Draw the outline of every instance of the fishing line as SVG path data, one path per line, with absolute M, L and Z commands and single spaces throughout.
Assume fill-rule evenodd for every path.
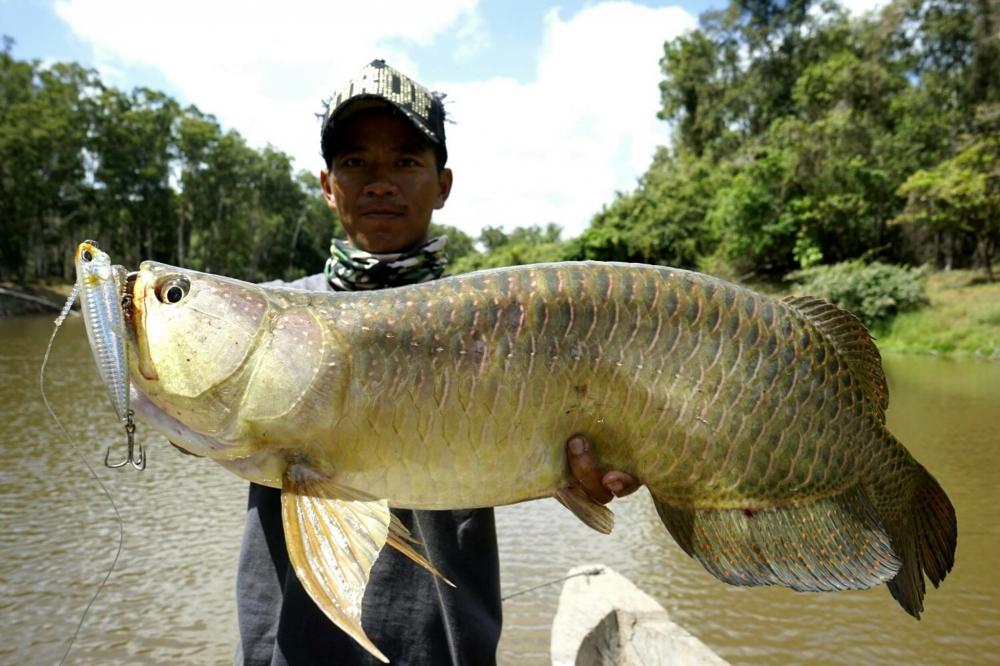
M 578 576 L 588 576 L 599 575 L 604 572 L 604 568 L 598 567 L 566 576 L 532 587 L 521 590 L 505 596 L 501 597 L 501 601 L 505 601 L 511 598 L 525 594 L 549 586 L 553 585 Z
M 119 537 L 116 551 L 111 565 L 93 596 L 87 604 L 59 662 L 60 666 L 64 664 L 70 652 L 92 606 L 105 586 L 116 566 L 123 548 L 124 538 L 124 523 L 118 508 L 111 494 L 79 449 L 74 443 L 71 437 L 55 413 L 45 393 L 45 370 L 57 332 L 68 315 L 79 291 L 75 284 L 59 316 L 55 321 L 55 327 L 49 340 L 43 359 L 39 376 L 41 395 L 47 411 L 58 427 L 66 441 L 100 487 L 110 504 L 114 512 L 119 531 Z

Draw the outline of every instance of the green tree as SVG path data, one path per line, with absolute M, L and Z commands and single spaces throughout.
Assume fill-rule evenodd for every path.
M 177 166 L 180 172 L 180 184 L 181 190 L 178 204 L 177 225 L 175 234 L 177 243 L 174 260 L 180 265 L 187 265 L 189 244 L 191 231 L 203 218 L 199 205 L 206 203 L 205 192 L 198 191 L 206 181 L 198 176 L 208 167 L 207 158 L 221 138 L 222 133 L 218 123 L 214 117 L 204 114 L 194 106 L 186 108 L 178 120 L 176 131 L 177 151 Z
M 715 230 L 704 222 L 716 191 L 726 179 L 724 172 L 713 167 L 707 158 L 694 156 L 685 152 L 675 161 L 662 149 L 653 165 L 633 192 L 619 195 L 593 218 L 589 226 L 578 239 L 569 242 L 567 253 L 570 258 L 611 261 L 624 261 L 695 268 L 700 257 L 710 253 L 716 242 Z
M 900 186 L 898 194 L 907 199 L 906 209 L 894 220 L 899 223 L 914 223 L 928 225 L 936 230 L 950 230 L 974 237 L 978 261 L 992 282 L 995 278 L 992 268 L 992 258 L 1000 240 L 1000 141 L 996 132 L 986 137 L 977 138 L 954 157 L 931 169 L 917 171 Z
M 71 268 L 55 248 L 78 228 L 83 228 L 92 191 L 87 181 L 88 169 L 86 147 L 94 108 L 90 101 L 98 82 L 95 74 L 76 65 L 58 63 L 44 68 L 37 62 L 20 62 L 11 55 L 13 41 L 6 37 L 0 57 L 0 227 L 6 240 L 0 247 L 0 275 L 23 281 L 53 273 L 64 277 Z
M 467 253 L 452 264 L 452 273 L 462 273 L 477 270 L 499 267 L 556 261 L 564 258 L 565 244 L 561 239 L 561 228 L 557 225 L 551 223 L 543 227 L 536 225 L 515 228 L 510 233 L 504 232 L 501 228 L 488 226 L 483 229 L 478 240 L 484 246 L 485 252 Z
M 429 236 L 433 237 L 443 235 L 448 236 L 448 242 L 446 250 L 448 256 L 453 265 L 464 257 L 477 253 L 474 239 L 463 231 L 453 226 L 434 223 L 432 222 L 429 231 Z
M 284 271 L 278 271 L 269 277 L 282 276 L 287 280 L 318 272 L 325 266 L 326 259 L 330 256 L 331 236 L 342 239 L 346 237 L 335 213 L 326 205 L 319 182 L 315 173 L 300 170 L 295 180 L 302 194 L 299 200 L 293 224 L 285 227 L 292 232 L 287 238 L 288 252 L 287 266 Z
M 98 238 L 105 241 L 113 257 L 125 265 L 137 265 L 142 259 L 165 256 L 177 246 L 175 232 L 176 192 L 171 183 L 171 169 L 175 156 L 174 128 L 180 112 L 177 102 L 162 93 L 141 87 L 127 94 L 112 88 L 104 88 L 99 98 L 91 144 L 95 158 L 96 204 L 99 223 Z

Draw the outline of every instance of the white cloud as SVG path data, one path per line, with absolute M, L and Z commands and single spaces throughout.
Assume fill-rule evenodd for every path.
M 696 18 L 677 7 L 654 9 L 627 2 L 607 2 L 593 5 L 566 19 L 555 9 L 548 14 L 535 80 L 525 83 L 502 78 L 471 84 L 440 82 L 435 86 L 448 93 L 449 111 L 456 124 L 448 126 L 450 161 L 456 172 L 452 199 L 436 219 L 474 232 L 485 225 L 514 226 L 555 222 L 563 226 L 567 237 L 580 233 L 593 214 L 612 199 L 615 191 L 631 189 L 648 164 L 656 147 L 669 141 L 667 125 L 655 117 L 660 105 L 658 84 L 662 77 L 658 65 L 664 41 L 696 26 Z
M 244 135 L 252 145 L 271 144 L 295 157 L 297 167 L 319 171 L 318 124 L 311 121 L 322 100 L 373 57 L 382 57 L 408 75 L 448 94 L 448 109 L 457 124 L 448 126 L 451 163 L 457 174 L 452 198 L 437 219 L 475 234 L 485 225 L 561 224 L 569 236 L 581 232 L 591 216 L 619 190 L 630 189 L 647 166 L 656 146 L 668 142 L 667 126 L 654 116 L 659 107 L 659 61 L 664 41 L 696 26 L 696 18 L 679 8 L 650 8 L 630 2 L 599 2 L 565 18 L 555 8 L 547 14 L 534 79 L 526 82 L 500 78 L 470 83 L 426 80 L 411 52 L 431 47 L 460 63 L 478 48 L 488 47 L 502 57 L 504 45 L 491 43 L 474 0 L 437 0 L 432 4 L 400 0 L 357 2 L 306 1 L 221 3 L 189 0 L 154 3 L 129 0 L 60 0 L 55 9 L 77 34 L 93 44 L 101 72 L 121 71 L 136 66 L 158 68 L 182 96 Z
M 140 2 L 133 0 L 62 0 L 55 5 L 56 12 L 79 36 L 93 44 L 99 69 L 112 82 L 122 86 L 120 72 L 130 66 L 157 67 L 181 95 L 202 110 L 216 115 L 226 127 L 237 129 L 254 146 L 270 144 L 294 156 L 298 167 L 318 171 L 321 166 L 318 145 L 318 122 L 312 122 L 322 103 L 340 84 L 377 56 L 417 78 L 420 68 L 400 47 L 390 48 L 392 44 L 426 46 L 451 26 L 473 20 L 478 0 L 435 0 L 433 12 L 423 3 L 406 0 L 369 0 L 365 2 L 336 2 L 317 0 L 286 0 L 282 2 L 178 0 L 171 2 Z

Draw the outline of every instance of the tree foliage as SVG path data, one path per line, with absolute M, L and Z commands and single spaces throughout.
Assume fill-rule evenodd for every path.
M 515 228 L 512 232 L 508 233 L 501 228 L 488 226 L 483 229 L 477 240 L 483 251 L 479 251 L 475 247 L 452 263 L 452 273 L 460 273 L 491 268 L 563 260 L 565 244 L 561 240 L 561 230 L 559 226 L 551 223 L 543 227 L 536 225 Z
M 131 267 L 146 258 L 255 281 L 280 277 L 289 279 L 321 270 L 329 251 L 331 235 L 343 237 L 342 229 L 323 200 L 316 174 L 294 173 L 289 156 L 273 148 L 253 149 L 236 130 L 223 131 L 216 119 L 194 107 L 183 108 L 166 94 L 141 87 L 128 92 L 104 85 L 96 73 L 74 64 L 22 61 L 12 56 L 13 40 L 6 37 L 0 57 L 0 229 L 7 240 L 0 247 L 0 278 L 22 282 L 48 278 L 71 281 L 74 270 L 71 258 L 76 244 L 87 237 L 96 240 L 118 262 Z M 437 227 L 453 237 L 452 250 L 461 249 L 460 231 Z M 465 236 L 467 252 L 473 241 Z
M 699 28 L 664 44 L 661 118 L 672 124 L 674 142 L 661 150 L 633 192 L 621 193 L 598 213 L 577 243 L 577 256 L 707 267 L 723 272 L 778 277 L 790 270 L 859 258 L 918 263 L 941 260 L 941 247 L 948 247 L 949 264 L 977 264 L 988 269 L 997 245 L 989 172 L 996 167 L 984 155 L 996 153 L 997 126 L 981 120 L 993 116 L 1000 96 L 1000 40 L 997 36 L 997 0 L 895 0 L 879 13 L 852 19 L 836 2 L 813 3 L 808 0 L 732 0 L 727 8 L 702 15 Z
M 955 157 L 944 161 L 932 168 L 915 172 L 899 188 L 898 193 L 907 199 L 906 208 L 893 220 L 900 223 L 913 223 L 926 224 L 936 231 L 970 235 L 974 240 L 977 254 L 989 280 L 993 281 L 992 258 L 1000 242 L 1000 139 L 997 131 L 970 141 Z
M 997 206 L 1000 121 L 1000 0 L 893 0 L 878 12 L 854 18 L 834 0 L 731 0 L 726 8 L 702 14 L 699 27 L 664 44 L 659 117 L 672 126 L 672 144 L 660 148 L 633 190 L 619 193 L 596 213 L 581 236 L 563 240 L 559 228 L 542 220 L 518 229 L 487 228 L 475 239 L 456 229 L 435 226 L 431 233 L 447 233 L 454 271 L 563 259 L 617 260 L 692 267 L 719 273 L 777 278 L 790 271 L 854 260 L 983 267 L 990 277 L 1000 235 Z M 12 40 L 6 38 L 0 58 L 0 226 L 8 242 L 0 246 L 0 278 L 70 277 L 69 251 L 79 239 L 93 236 L 126 264 L 148 257 L 247 278 L 292 277 L 317 270 L 327 254 L 332 225 L 313 175 L 292 173 L 289 157 L 272 148 L 256 149 L 195 107 L 183 108 L 163 93 L 140 88 L 126 93 L 104 85 L 95 73 L 73 64 L 24 62 L 12 57 Z
M 928 303 L 925 269 L 886 264 L 877 261 L 867 264 L 857 259 L 847 262 L 818 266 L 791 273 L 788 278 L 798 283 L 795 289 L 796 293 L 822 298 L 850 311 L 859 317 L 866 326 L 877 331 L 898 314 L 917 309 Z

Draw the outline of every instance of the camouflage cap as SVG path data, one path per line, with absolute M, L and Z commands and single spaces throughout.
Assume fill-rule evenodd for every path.
M 402 112 L 414 125 L 442 154 L 446 156 L 445 145 L 443 94 L 429 91 L 380 59 L 375 59 L 333 95 L 327 106 L 322 126 L 321 136 L 325 137 L 333 127 L 358 111 L 380 105 L 388 105 Z

